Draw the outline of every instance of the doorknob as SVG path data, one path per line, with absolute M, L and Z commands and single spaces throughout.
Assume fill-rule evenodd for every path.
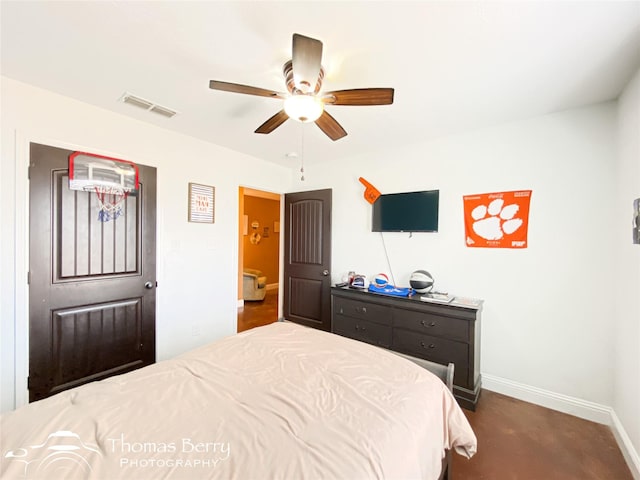
M 149 281 L 145 283 L 144 286 L 147 289 L 152 289 L 153 287 L 153 283 Z
M 327 276 L 329 275 L 329 271 L 325 269 L 326 270 L 323 270 L 322 274 L 324 275 L 322 276 Z

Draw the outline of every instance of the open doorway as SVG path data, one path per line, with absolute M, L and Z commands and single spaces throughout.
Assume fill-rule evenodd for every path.
M 275 322 L 278 318 L 280 265 L 280 250 L 281 246 L 280 231 L 281 195 L 244 187 L 239 187 L 239 220 L 238 317 L 237 332 Z

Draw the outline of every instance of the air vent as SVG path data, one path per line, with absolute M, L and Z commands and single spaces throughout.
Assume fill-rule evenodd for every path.
M 126 94 L 123 97 L 122 101 L 125 103 L 138 107 L 148 110 L 149 108 L 153 106 L 153 104 L 142 99 L 135 97 L 131 95 Z
M 148 100 L 138 97 L 127 92 L 125 92 L 120 99 L 124 103 L 161 115 L 167 118 L 172 118 L 177 112 L 176 111 L 163 106 L 158 105 Z
M 159 105 L 154 105 L 150 110 L 150 111 L 164 116 L 169 118 L 173 117 L 176 113 L 175 111 L 168 109 L 167 108 L 158 106 Z

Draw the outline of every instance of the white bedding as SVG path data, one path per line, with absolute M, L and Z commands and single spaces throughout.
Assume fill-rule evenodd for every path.
M 285 322 L 258 328 L 226 338 L 176 358 L 99 382 L 92 383 L 26 406 L 1 417 L 2 478 L 200 479 L 302 479 L 438 478 L 445 447 L 470 457 L 476 451 L 476 438 L 455 399 L 438 378 L 409 361 L 384 350 L 338 336 Z

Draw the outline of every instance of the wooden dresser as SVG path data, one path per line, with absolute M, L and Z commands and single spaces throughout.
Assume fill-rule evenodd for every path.
M 455 363 L 454 394 L 460 406 L 474 411 L 480 395 L 481 385 L 480 362 L 480 327 L 481 305 L 477 307 L 422 302 L 419 294 L 412 297 L 392 297 L 354 289 L 333 287 L 331 291 L 332 295 L 332 332 L 343 336 L 446 365 L 450 362 Z

